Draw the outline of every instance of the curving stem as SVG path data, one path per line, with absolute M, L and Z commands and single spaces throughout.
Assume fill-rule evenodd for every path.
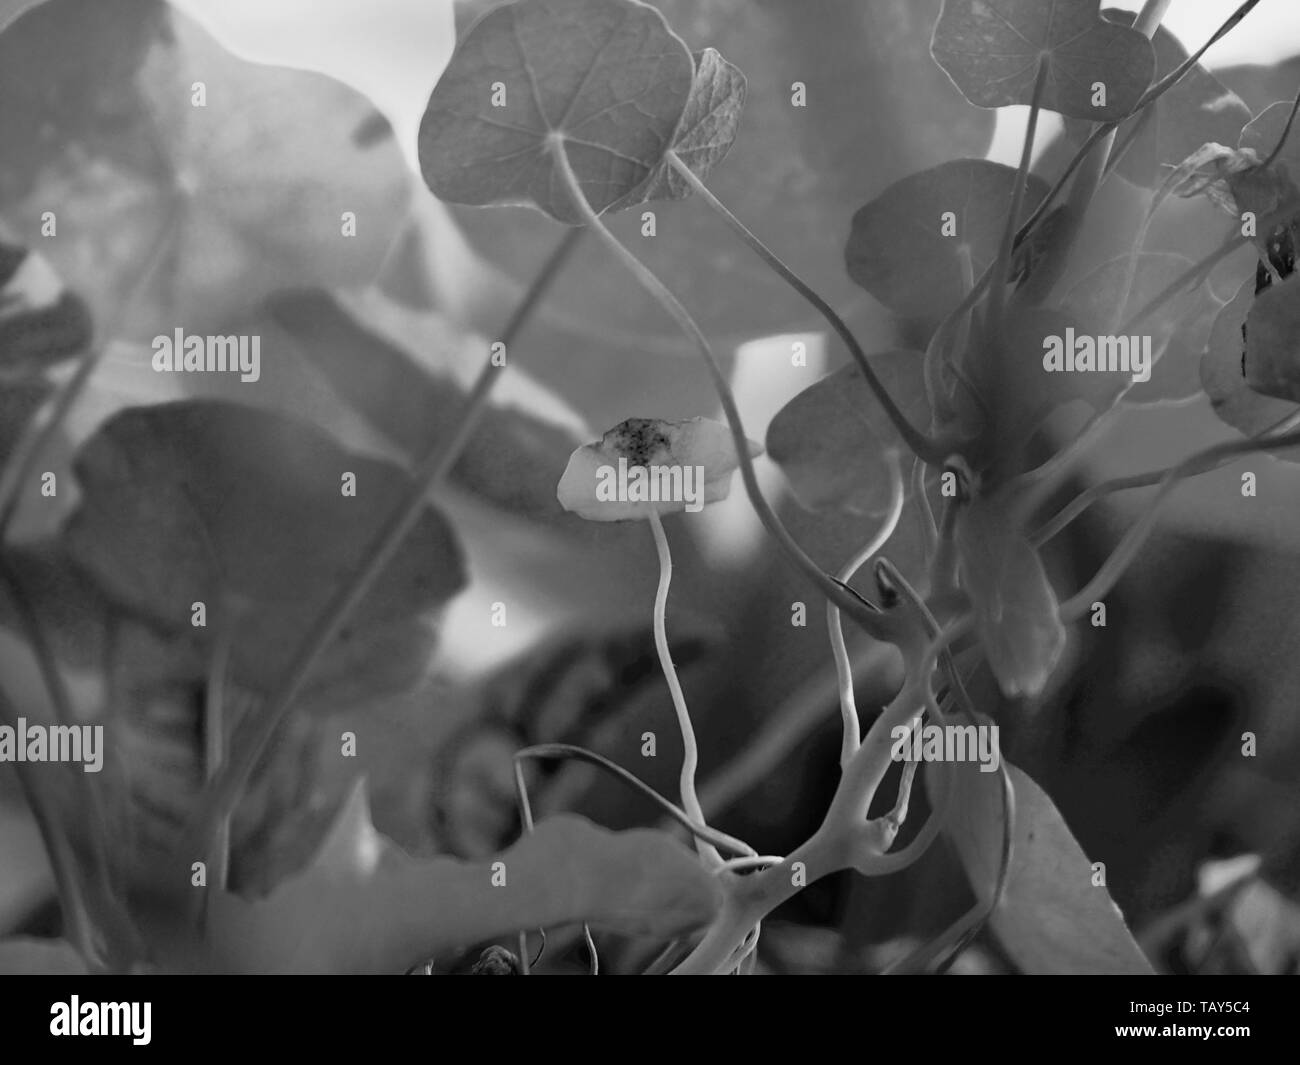
M 680 777 L 680 798 L 682 807 L 689 817 L 698 824 L 705 825 L 706 821 L 696 793 L 695 778 L 698 761 L 698 750 L 688 707 L 671 655 L 666 633 L 666 607 L 672 574 L 671 552 L 659 513 L 652 509 L 649 520 L 657 549 L 660 571 L 653 615 L 654 638 L 662 670 L 669 687 L 683 742 L 683 759 Z M 711 865 L 722 865 L 722 860 L 716 847 L 696 836 L 696 846 L 702 858 Z
M 826 607 L 828 628 L 836 673 L 842 720 L 842 739 L 840 763 L 842 770 L 860 746 L 861 732 L 855 697 L 853 667 L 844 638 L 840 609 L 829 600 Z M 891 496 L 889 509 L 881 527 L 868 543 L 836 575 L 841 582 L 846 582 L 873 556 L 881 549 L 894 533 L 901 515 L 904 502 L 904 491 L 898 453 L 890 451 L 891 479 Z

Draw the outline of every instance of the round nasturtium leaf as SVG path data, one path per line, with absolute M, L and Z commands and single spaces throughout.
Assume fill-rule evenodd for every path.
M 693 88 L 695 71 L 691 54 L 657 10 L 637 0 L 517 0 L 489 11 L 469 30 L 432 93 L 419 132 L 420 165 L 427 185 L 441 200 L 470 205 L 531 203 L 562 223 L 579 224 L 583 220 L 563 180 L 553 152 L 564 150 L 591 208 L 599 214 L 629 197 L 651 178 L 669 148 Z
M 1168 175 L 1163 166 L 1179 164 L 1206 142 L 1229 144 L 1235 142 L 1243 125 L 1250 121 L 1251 111 L 1245 102 L 1198 62 L 1180 81 L 1151 104 L 1149 110 L 1119 126 L 1116 138 L 1116 150 L 1134 138 L 1117 165 L 1117 172 L 1129 181 L 1148 188 L 1157 188 Z M 1190 55 L 1174 35 L 1161 25 L 1152 39 L 1156 60 L 1155 80 L 1162 78 L 1181 67 Z M 1068 117 L 1065 123 L 1066 135 L 1074 145 L 1081 144 L 1091 131 L 1090 122 Z M 1102 14 L 1107 21 L 1131 28 L 1135 19 L 1134 13 L 1108 8 Z
M 0 35 L 0 213 L 26 245 L 40 248 L 69 286 L 87 302 L 96 321 L 119 321 L 128 303 L 132 314 L 122 331 L 147 338 L 181 324 L 190 332 L 213 332 L 256 307 L 270 291 L 294 288 L 349 286 L 373 281 L 409 211 L 410 176 L 389 124 L 363 95 L 324 75 L 245 61 L 222 48 L 205 30 L 163 0 L 48 0 L 19 16 Z M 151 284 L 139 292 L 142 271 L 154 255 L 159 265 Z
M 261 692 L 276 682 L 326 602 L 366 555 L 380 527 L 412 488 L 409 476 L 398 467 L 345 451 L 323 432 L 301 421 L 226 402 L 188 401 L 124 410 L 105 423 L 79 450 L 73 469 L 82 497 L 62 533 L 71 558 L 115 606 L 168 631 L 211 641 L 227 616 L 234 626 L 231 680 Z M 324 657 L 319 673 L 391 690 L 413 681 L 428 665 L 438 610 L 465 584 L 463 555 L 454 531 L 437 511 L 428 507 Z M 205 628 L 192 627 L 196 602 L 205 604 Z
M 783 469 L 798 504 L 811 511 L 837 509 L 850 514 L 877 517 L 887 512 L 891 495 L 890 451 L 901 452 L 904 445 L 856 364 L 839 369 L 800 392 L 778 412 L 769 425 L 766 442 L 769 457 Z M 929 413 L 926 398 L 922 354 L 914 351 L 890 351 L 870 354 L 869 362 L 906 417 L 919 429 L 927 428 Z
M 1011 205 L 1016 170 L 986 160 L 964 159 L 945 163 L 898 180 L 855 214 L 844 256 L 850 278 L 899 315 L 916 318 L 939 318 L 965 296 L 968 273 L 977 279 L 995 259 Z M 1031 175 L 1026 190 L 1023 214 L 1026 218 L 1048 190 L 1044 180 Z
M 1297 412 L 1297 404 L 1259 393 L 1250 386 L 1246 374 L 1246 342 L 1243 331 L 1255 301 L 1255 282 L 1253 278 L 1244 283 L 1235 297 L 1220 312 L 1211 331 L 1208 346 L 1200 365 L 1201 383 L 1217 416 L 1245 436 L 1256 436 L 1273 428 Z M 1293 462 L 1300 462 L 1300 448 L 1273 453 L 1278 457 Z
M 1156 59 L 1151 43 L 1142 33 L 1100 18 L 1099 0 L 946 0 L 934 33 L 931 54 L 972 104 L 988 108 L 1031 103 L 1040 61 L 1048 66 L 1040 106 L 1070 117 L 1102 121 L 1116 120 L 1129 113 L 1152 82 Z
M 727 498 L 739 461 L 729 427 L 702 417 L 678 422 L 633 417 L 608 430 L 600 440 L 575 449 L 557 487 L 557 497 L 564 508 L 588 520 L 609 522 L 648 519 L 653 512 L 661 514 L 700 510 L 705 504 Z M 762 445 L 747 441 L 751 458 L 763 454 Z

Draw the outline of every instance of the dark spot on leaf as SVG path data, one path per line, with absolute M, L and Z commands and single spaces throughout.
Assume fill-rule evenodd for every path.
M 625 421 L 607 432 L 602 439 L 602 446 L 626 456 L 630 465 L 647 467 L 653 457 L 668 449 L 669 445 L 668 439 L 660 427 L 661 423 L 651 419 L 632 418 Z

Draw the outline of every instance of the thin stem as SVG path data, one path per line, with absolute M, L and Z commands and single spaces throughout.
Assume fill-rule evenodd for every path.
M 924 557 L 926 563 L 930 560 L 936 547 L 938 536 L 938 528 L 926 485 L 926 478 L 929 468 L 919 459 L 914 459 L 911 475 L 911 489 L 917 508 L 922 527 L 921 532 Z
M 131 309 L 155 278 L 171 247 L 178 221 L 179 207 L 174 206 L 161 228 L 157 239 L 151 247 L 130 289 L 116 308 L 117 318 L 87 350 L 79 361 L 73 374 L 56 395 L 46 413 L 40 411 L 25 429 L 0 475 L 0 543 L 5 539 L 20 502 L 20 490 L 30 479 L 36 463 L 47 450 L 85 389 Z
M 1289 113 L 1288 119 L 1278 141 L 1268 156 L 1261 164 L 1261 169 L 1272 165 L 1283 150 L 1291 133 L 1297 116 L 1297 112 L 1300 108 L 1300 92 L 1297 93 Z
M 841 767 L 845 766 L 860 745 L 860 724 L 855 699 L 853 669 L 845 643 L 840 612 L 834 603 L 827 601 L 827 623 L 837 679 L 842 722 Z M 837 574 L 837 580 L 848 582 L 860 568 L 885 545 L 894 533 L 901 515 L 905 496 L 898 455 L 890 451 L 890 505 L 883 523 L 874 536 Z
M 656 545 L 660 570 L 653 615 L 654 639 L 661 667 L 670 691 L 683 742 L 683 757 L 679 780 L 681 806 L 693 821 L 703 825 L 706 821 L 696 793 L 695 776 L 698 764 L 698 749 L 688 707 L 672 658 L 666 632 L 666 608 L 672 573 L 672 565 L 670 548 L 658 511 L 651 509 L 649 521 Z M 721 862 L 717 849 L 697 838 L 696 843 L 702 858 L 711 862 Z
M 1126 132 L 1122 140 L 1118 140 L 1111 152 L 1103 172 L 1103 182 L 1109 178 L 1119 167 L 1142 135 L 1150 125 L 1155 111 L 1151 107 L 1144 111 L 1132 122 L 1132 126 Z
M 1073 466 L 1087 451 L 1123 408 L 1118 401 L 1099 411 L 1095 411 L 1067 444 L 1038 466 L 1021 474 L 1007 483 L 1002 490 L 1008 495 L 1019 512 L 1031 514 L 1056 487 Z
M 1024 201 L 1041 107 L 1048 71 L 1048 64 L 1045 57 L 1039 60 L 1033 89 L 1028 122 L 1023 142 L 1021 156 L 1014 180 L 1012 197 L 995 264 L 988 304 L 987 323 L 995 332 L 1001 328 L 1002 315 L 1011 268 L 1015 234 Z
M 1146 511 L 1126 533 L 1093 578 L 1073 597 L 1060 606 L 1060 615 L 1063 622 L 1070 623 L 1083 615 L 1114 586 L 1141 549 L 1154 527 L 1161 505 L 1175 487 L 1191 473 L 1202 472 L 1220 459 L 1228 459 L 1260 451 L 1271 452 L 1300 444 L 1300 429 L 1266 440 L 1252 439 L 1232 441 L 1212 447 L 1190 457 L 1167 471 L 1161 479 L 1159 490 Z
M 195 822 L 200 837 L 186 841 L 206 855 L 221 819 L 228 817 L 278 726 L 285 717 L 319 657 L 373 585 L 419 519 L 426 506 L 426 497 L 445 480 L 487 409 L 489 398 L 502 369 L 486 361 L 462 408 L 460 418 L 447 437 L 438 443 L 413 474 L 411 487 L 405 499 L 392 512 L 367 549 L 362 562 L 345 583 L 338 588 L 312 626 L 283 677 L 258 714 L 249 716 L 236 732 L 231 745 L 231 757 L 220 775 L 207 786 L 198 806 Z M 575 248 L 582 232 L 575 228 L 566 234 L 532 283 L 499 339 L 509 348 Z
M 1038 548 L 1058 534 L 1097 501 L 1119 491 L 1159 485 L 1170 472 L 1171 468 L 1162 469 L 1108 480 L 1092 486 L 1082 492 L 1029 538 L 1031 544 Z M 1221 468 L 1235 460 L 1237 455 L 1212 458 L 1185 471 L 1184 476 L 1189 477 Z M 1287 432 L 1300 424 L 1300 409 L 1253 439 L 1264 442 L 1273 434 Z
M 1261 0 L 1246 0 L 1219 28 L 1211 38 L 1181 65 L 1146 91 L 1129 114 L 1116 121 L 1096 125 L 1089 136 L 1076 152 L 1046 197 L 1042 200 L 1018 233 L 1016 240 L 1017 246 L 1027 238 L 1059 195 L 1071 177 L 1100 141 L 1121 124 L 1146 108 L 1190 73 L 1205 53 L 1244 19 Z
M 833 671 L 817 671 L 785 699 L 746 746 L 727 763 L 704 781 L 700 794 L 702 807 L 713 816 L 729 808 L 759 782 L 767 778 L 789 753 L 822 723 L 822 709 L 835 698 L 836 686 Z M 884 674 L 897 655 L 892 646 L 874 641 L 852 658 L 857 676 Z
M 912 840 L 900 850 L 887 852 L 875 858 L 868 866 L 872 875 L 885 875 L 898 872 L 912 865 L 927 853 L 929 848 L 938 837 L 944 826 L 954 790 L 951 780 L 952 767 L 943 763 L 932 763 L 927 769 L 927 773 L 938 770 L 942 781 L 941 790 L 930 811 L 930 815 Z M 903 808 L 897 821 L 900 826 L 906 814 L 906 797 L 900 794 Z M 908 767 L 914 772 L 915 763 L 909 763 Z
M 517 751 L 514 757 L 516 762 L 526 759 L 571 759 L 588 763 L 605 771 L 651 801 L 695 837 L 721 849 L 743 856 L 753 856 L 755 849 L 743 841 L 710 827 L 702 821 L 693 820 L 685 811 L 661 795 L 649 785 L 617 763 L 589 749 L 564 743 L 551 743 L 530 746 Z
M 790 534 L 763 495 L 757 478 L 739 410 L 729 383 L 719 367 L 708 341 L 691 315 L 656 275 L 620 243 L 588 204 L 559 137 L 552 147 L 552 155 L 575 207 L 584 222 L 602 241 L 695 345 L 709 372 L 732 434 L 743 484 L 759 519 L 790 561 L 808 577 L 825 597 L 835 602 L 870 634 L 877 639 L 888 641 L 892 639 L 892 626 L 889 617 L 873 611 L 834 582 L 806 553 Z
M 1095 126 L 1086 152 L 1081 154 L 1078 171 L 1072 183 L 1058 231 L 1034 272 L 1025 282 L 1024 298 L 1032 302 L 1045 302 L 1067 268 L 1070 253 L 1102 181 L 1114 144 L 1119 122 L 1105 122 Z M 1172 0 L 1148 0 L 1134 22 L 1133 28 L 1149 39 L 1153 37 Z M 1135 107 L 1128 118 L 1139 110 Z
M 929 463 L 937 463 L 947 456 L 948 449 L 913 427 L 875 373 L 855 336 L 835 310 L 772 251 L 720 201 L 674 151 L 670 150 L 666 156 L 667 161 L 690 186 L 774 272 L 821 314 L 845 344 L 880 404 L 906 444 L 920 458 Z
M 513 762 L 513 768 L 518 805 L 525 834 L 532 835 L 535 826 L 525 778 L 522 769 L 522 758 L 527 755 L 523 751 L 516 753 Z M 538 929 L 541 941 L 537 955 L 530 962 L 528 952 L 527 931 L 521 929 L 518 933 L 519 957 L 522 975 L 530 975 L 532 966 L 539 962 L 546 945 L 545 929 Z M 583 921 L 582 928 L 584 937 L 589 953 L 591 975 L 597 975 L 599 970 L 598 955 L 587 923 Z M 583 755 L 593 755 L 586 760 L 600 760 L 598 756 L 584 750 Z
M 217 622 L 216 638 L 210 656 L 204 698 L 204 753 L 205 779 L 210 782 L 215 778 L 226 758 L 226 723 L 225 718 L 227 674 L 234 641 L 235 627 L 233 613 L 223 608 Z M 226 890 L 229 870 L 230 821 L 228 816 L 222 818 L 217 826 L 212 851 L 211 880 L 219 890 Z

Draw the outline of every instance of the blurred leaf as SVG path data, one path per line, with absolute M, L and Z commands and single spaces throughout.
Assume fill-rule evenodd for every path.
M 799 504 L 809 510 L 837 509 L 846 513 L 876 517 L 887 512 L 891 492 L 889 451 L 901 452 L 901 439 L 856 364 L 839 369 L 797 394 L 770 422 L 766 442 L 769 455 L 782 469 Z M 868 360 L 911 424 L 924 429 L 929 421 L 921 353 L 909 351 L 874 352 Z
M 1218 69 L 1215 74 L 1220 80 L 1243 98 L 1253 113 L 1258 114 L 1273 103 L 1294 93 L 1300 78 L 1300 55 L 1279 62 L 1262 65 L 1236 65 Z
M 1117 147 L 1126 144 L 1141 121 L 1144 125 L 1118 165 L 1117 172 L 1131 182 L 1149 188 L 1157 188 L 1167 175 L 1161 166 L 1178 164 L 1206 142 L 1235 143 L 1243 126 L 1250 121 L 1252 113 L 1248 105 L 1199 63 L 1139 116 L 1122 123 L 1115 138 Z M 1178 69 L 1190 56 L 1185 47 L 1162 25 L 1152 39 L 1156 60 L 1155 81 Z M 1091 131 L 1088 123 L 1080 119 L 1066 118 L 1066 135 L 1075 146 L 1082 144 Z M 1101 12 L 1105 20 L 1128 27 L 1134 25 L 1135 13 L 1109 8 Z
M 70 943 L 63 939 L 51 940 L 28 937 L 16 937 L 0 940 L 0 975 L 23 976 L 90 974 L 91 970 L 85 960 Z
M 967 291 L 965 260 L 969 259 L 971 278 L 976 279 L 994 262 L 1010 208 L 1016 171 L 1003 165 L 980 159 L 959 159 L 904 177 L 855 213 L 845 252 L 846 267 L 851 278 L 901 316 L 933 319 L 941 317 L 958 304 Z M 1029 176 L 1023 213 L 1026 218 L 1048 190 L 1042 178 Z
M 1150 42 L 1137 31 L 1101 19 L 1097 0 L 1057 0 L 1045 5 L 1039 0 L 945 0 L 943 12 L 936 26 L 932 46 L 934 57 L 973 104 L 988 108 L 1031 103 L 1039 61 L 1046 62 L 1048 71 L 1041 102 L 1043 107 L 1073 117 L 1099 121 L 1117 119 L 1130 111 L 1151 83 L 1156 61 Z M 1097 83 L 1104 86 L 1105 102 L 1099 106 L 1092 103 Z
M 4 801 L 0 803 L 0 853 L 5 857 L 0 877 L 0 929 L 7 933 L 24 924 L 37 908 L 56 897 L 56 886 L 42 835 L 35 819 L 26 805 Z M 0 939 L 0 959 L 4 952 L 4 941 Z
M 43 256 L 0 240 L 0 381 L 27 380 L 80 353 L 91 342 L 92 328 L 88 308 L 76 294 L 68 291 Z
M 711 47 L 694 55 L 695 75 L 690 96 L 681 117 L 671 148 L 697 177 L 705 181 L 713 168 L 726 157 L 736 137 L 746 95 L 746 80 L 742 72 Z M 670 165 L 661 161 L 650 181 L 634 198 L 637 203 L 658 199 L 684 199 L 690 195 L 690 185 Z
M 887 317 L 864 301 L 832 247 L 857 207 L 893 180 L 956 155 L 982 155 L 992 139 L 993 115 L 971 108 L 929 57 L 928 45 L 940 0 L 819 0 L 815 19 L 798 4 L 724 0 L 657 0 L 670 25 L 697 50 L 711 45 L 746 74 L 745 118 L 730 154 L 709 176 L 709 188 L 817 291 L 851 318 L 856 308 L 883 343 L 889 343 Z M 655 203 L 656 237 L 642 237 L 640 211 L 607 217 L 611 229 L 682 297 L 720 350 L 765 334 L 823 327 L 820 317 L 741 244 L 722 220 L 695 200 Z M 572 340 L 557 339 L 555 354 L 529 360 L 553 386 L 608 377 L 612 383 L 639 375 L 648 352 L 694 357 L 689 344 L 667 329 L 662 309 L 644 295 L 596 242 L 588 242 L 556 283 L 548 313 Z M 555 224 L 531 209 L 507 208 L 492 211 L 454 210 L 473 247 L 519 282 L 528 282 L 559 236 Z M 683 399 L 709 389 L 707 378 L 683 366 Z M 596 424 L 610 424 L 631 412 L 581 406 Z M 792 84 L 798 80 L 807 88 L 808 107 L 791 106 Z
M 1186 398 L 1200 391 L 1198 365 L 1219 304 L 1204 283 L 1180 293 L 1142 323 L 1142 336 L 1151 336 L 1152 380 L 1135 386 L 1127 397 L 1133 401 Z M 1165 251 L 1118 257 L 1102 265 L 1074 286 L 1062 299 L 1062 308 L 1079 321 L 1090 323 L 1101 335 L 1114 335 L 1134 315 L 1194 265 L 1187 257 Z
M 1019 446 L 1052 412 L 1073 401 L 1083 401 L 1095 410 L 1106 409 L 1133 375 L 1121 371 L 1048 369 L 1044 358 L 1059 348 L 1064 360 L 1071 355 L 1079 337 L 1092 337 L 1096 356 L 1095 338 L 1098 332 L 1094 323 L 1078 319 L 1070 311 L 1027 306 L 1008 316 L 998 346 L 981 353 L 967 371 L 992 410 L 990 418 L 993 429 L 1014 446 Z
M 36 243 L 44 211 L 55 212 L 59 236 L 40 245 L 70 286 L 88 300 L 96 320 L 111 320 L 132 289 L 169 216 L 175 221 L 154 289 L 141 295 L 134 335 L 147 336 L 181 322 L 193 333 L 249 308 L 269 290 L 293 285 L 352 285 L 375 275 L 405 215 L 409 193 L 408 174 L 387 122 L 358 93 L 324 76 L 245 62 L 227 53 L 198 26 L 159 0 L 50 0 L 20 17 L 0 35 L 0 141 L 7 149 L 0 163 L 0 204 L 24 241 Z M 343 236 L 344 211 L 356 215 L 356 236 Z M 207 101 L 193 105 L 200 83 Z
M 960 512 L 955 533 L 962 584 L 972 601 L 979 635 L 993 673 L 1007 697 L 1034 697 L 1043 690 L 1064 648 L 1067 635 L 1058 614 L 1058 602 L 1038 555 L 1009 517 L 1007 509 L 978 498 Z
M 411 311 L 373 292 L 346 301 L 321 291 L 286 293 L 268 302 L 269 315 L 297 341 L 313 364 L 377 432 L 414 460 L 425 456 L 452 431 L 461 413 L 471 379 L 490 356 L 488 340 L 465 333 L 438 316 Z M 452 470 L 452 480 L 491 503 L 525 515 L 563 520 L 554 490 L 568 456 L 584 435 L 581 420 L 512 365 L 493 393 L 498 403 L 489 407 Z
M 410 488 L 406 475 L 392 466 L 345 452 L 321 432 L 292 420 L 226 403 L 186 402 L 125 411 L 116 416 L 82 447 L 74 467 L 84 498 L 63 532 L 71 555 L 113 602 L 175 632 L 191 630 L 191 603 L 206 603 L 209 639 L 224 622 L 233 625 L 232 678 L 259 692 L 272 684 L 335 588 L 359 564 L 381 524 Z M 452 530 L 435 510 L 428 509 L 324 658 L 318 684 L 325 676 L 365 686 L 403 686 L 424 671 L 432 645 L 431 616 L 464 585 L 462 554 Z M 341 494 L 344 473 L 356 474 L 356 498 Z M 227 603 L 235 614 L 222 621 Z
M 989 922 L 1000 943 L 1022 971 L 1031 974 L 1148 974 L 1152 971 L 1105 886 L 1094 886 L 1092 866 L 1048 795 L 1026 773 L 1004 761 L 1004 767 L 1010 775 L 1015 794 L 1015 826 L 1012 858 L 1004 893 Z M 961 763 L 952 778 L 953 794 L 946 831 L 958 852 L 976 898 L 989 903 L 997 881 L 1004 831 L 1002 785 L 999 773 L 982 773 L 977 763 Z
M 613 833 L 569 814 L 548 819 L 493 861 L 470 863 L 448 858 L 412 859 L 398 852 L 371 824 L 363 782 L 358 782 L 312 865 L 264 899 L 252 901 L 222 893 L 212 898 L 208 930 L 218 968 L 248 972 L 403 972 L 416 960 L 438 956 L 515 931 L 587 921 L 597 928 L 667 940 L 699 929 L 714 916 L 722 899 L 715 880 L 684 847 L 660 831 L 642 830 Z
M 420 131 L 420 165 L 427 185 L 441 200 L 470 205 L 532 203 L 558 221 L 575 225 L 582 221 L 551 152 L 564 150 L 592 209 L 599 214 L 635 192 L 650 178 L 670 145 L 691 92 L 694 68 L 690 53 L 653 8 L 626 0 L 518 0 L 495 8 L 474 25 L 459 46 L 433 92 Z M 500 84 L 505 100 L 495 95 Z
M 1275 284 L 1256 296 L 1246 321 L 1246 349 L 1243 365 L 1247 384 L 1254 390 L 1265 395 L 1292 402 L 1300 402 L 1300 278 L 1293 278 L 1279 285 Z
M 57 657 L 73 668 L 89 670 L 101 667 L 107 643 L 106 631 L 112 608 L 98 587 L 74 566 L 62 543 L 53 539 L 36 543 L 5 547 L 5 560 Z M 16 632 L 24 632 L 24 625 L 12 597 L 0 590 L 0 624 Z
M 1243 149 L 1253 149 L 1261 160 L 1268 158 L 1282 140 L 1292 111 L 1294 101 L 1288 100 L 1274 103 L 1252 119 L 1240 132 L 1239 147 Z M 1293 127 L 1273 165 L 1285 166 L 1293 182 L 1300 181 L 1300 135 Z
M 1246 341 L 1242 333 L 1255 300 L 1255 281 L 1251 279 L 1244 283 L 1234 299 L 1221 310 L 1216 318 L 1200 368 L 1202 385 L 1218 417 L 1245 436 L 1255 436 L 1265 432 L 1296 413 L 1297 407 L 1294 403 L 1263 395 L 1251 388 L 1245 375 Z M 1300 448 L 1274 452 L 1277 457 L 1292 462 L 1300 462 Z

